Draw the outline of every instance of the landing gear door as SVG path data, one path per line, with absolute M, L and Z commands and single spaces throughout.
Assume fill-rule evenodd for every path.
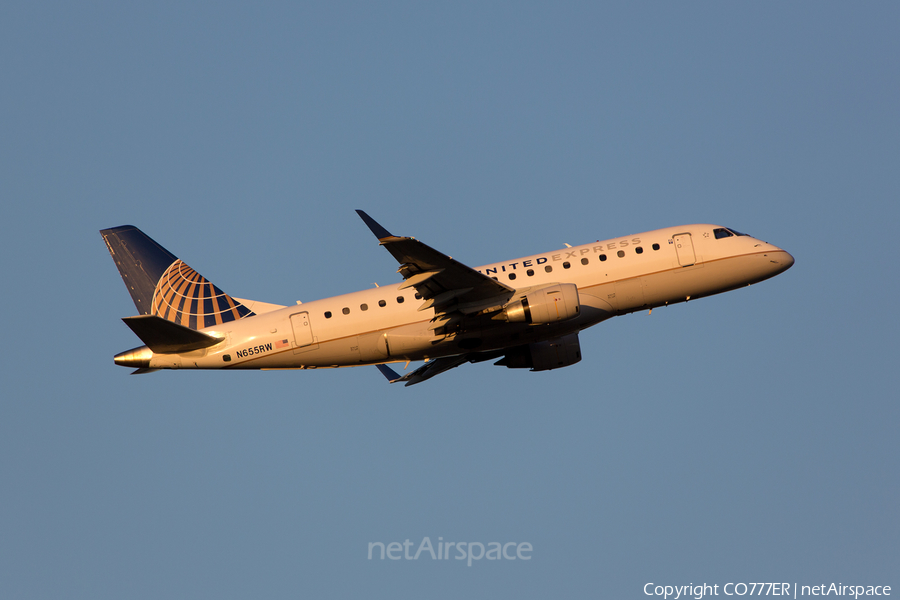
M 291 315 L 290 319 L 294 335 L 295 347 L 295 351 L 306 350 L 313 348 L 314 338 L 312 333 L 310 321 L 308 312 L 301 312 Z
M 675 246 L 679 264 L 684 267 L 694 265 L 696 262 L 694 250 L 690 233 L 683 233 L 672 236 Z

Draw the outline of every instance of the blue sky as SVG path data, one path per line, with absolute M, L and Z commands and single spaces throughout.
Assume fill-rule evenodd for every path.
M 0 176 L 4 331 L 0 414 L 0 587 L 9 598 L 644 597 L 643 585 L 768 581 L 900 586 L 900 467 L 895 242 L 900 186 L 900 11 L 895 3 L 567 3 L 89 4 L 12 2 L 0 6 Z M 471 364 L 409 389 L 388 385 L 374 368 L 277 373 L 166 372 L 134 378 L 111 357 L 139 343 L 121 320 L 135 310 L 97 230 L 134 223 L 231 295 L 287 304 L 397 281 L 396 265 L 355 214 L 362 207 L 396 235 L 412 235 L 472 266 L 677 224 L 708 222 L 734 227 L 791 251 L 797 265 L 772 281 L 704 300 L 614 319 L 582 334 L 582 363 L 543 374 Z M 369 561 L 367 545 L 425 538 L 451 541 L 531 543 L 530 561 Z

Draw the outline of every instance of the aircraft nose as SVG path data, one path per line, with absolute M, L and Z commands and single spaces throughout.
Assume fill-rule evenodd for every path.
M 789 253 L 783 250 L 785 266 L 786 270 L 787 269 L 794 265 L 795 260 L 793 256 Z
M 775 267 L 775 274 L 781 273 L 789 269 L 794 264 L 795 260 L 791 254 L 777 247 L 775 252 L 767 254 L 770 261 Z

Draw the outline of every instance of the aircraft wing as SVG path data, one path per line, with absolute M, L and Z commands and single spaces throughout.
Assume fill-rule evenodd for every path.
M 498 309 L 507 302 L 514 293 L 514 289 L 471 268 L 411 237 L 397 237 L 390 233 L 362 210 L 356 211 L 382 244 L 400 264 L 399 272 L 406 280 L 400 289 L 414 287 L 425 301 L 419 310 L 435 308 L 435 329 L 449 325 L 465 316 L 494 308 Z
M 404 382 L 406 386 L 414 385 L 468 362 L 476 363 L 494 359 L 504 355 L 506 349 L 484 352 L 475 352 L 433 359 L 411 372 L 400 375 L 386 364 L 375 365 L 390 383 Z

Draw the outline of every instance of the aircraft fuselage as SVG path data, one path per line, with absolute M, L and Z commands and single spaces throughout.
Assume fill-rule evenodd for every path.
M 409 283 L 398 283 L 290 306 L 198 330 L 223 341 L 210 347 L 174 354 L 155 353 L 145 346 L 117 355 L 116 364 L 145 368 L 226 369 L 303 369 L 351 366 L 437 358 L 472 352 L 487 352 L 559 338 L 582 330 L 614 316 L 704 297 L 762 281 L 788 269 L 795 262 L 789 253 L 773 245 L 716 225 L 698 224 L 656 230 L 480 266 L 475 270 L 515 290 L 511 303 L 533 290 L 542 290 L 555 283 L 574 284 L 580 306 L 576 316 L 545 325 L 497 319 L 497 307 L 461 306 L 468 315 L 463 327 L 451 322 L 435 328 L 436 308 L 419 309 L 426 303 Z

